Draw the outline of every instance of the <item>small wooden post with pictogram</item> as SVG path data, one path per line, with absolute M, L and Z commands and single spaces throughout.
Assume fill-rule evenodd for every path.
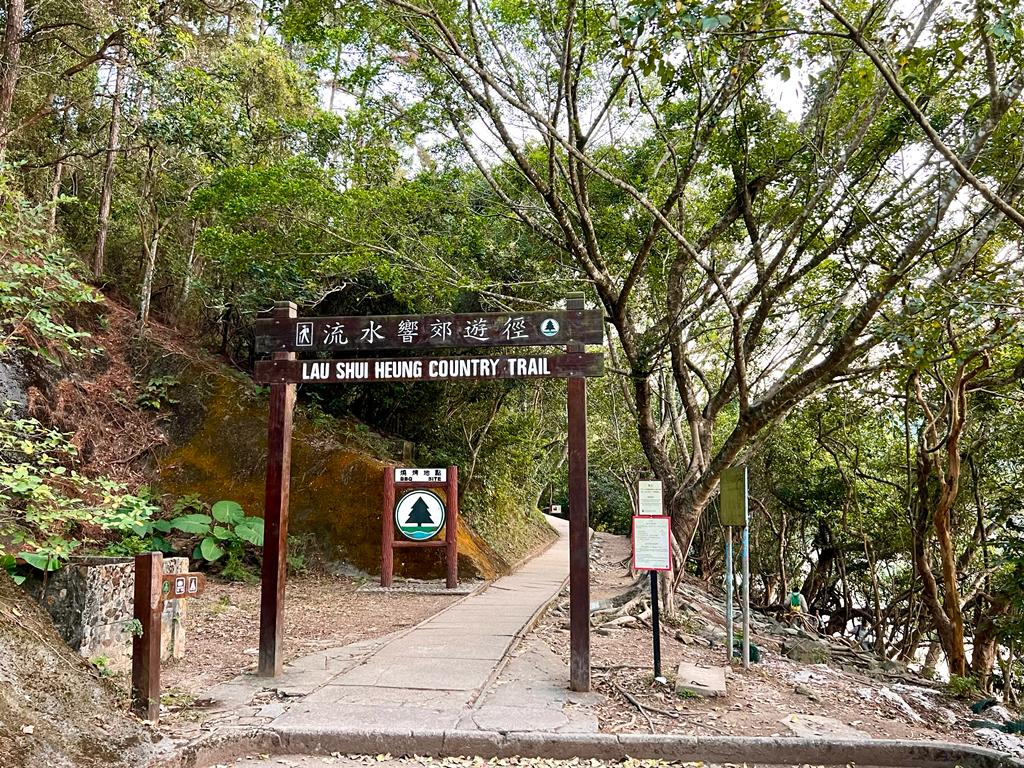
M 382 549 L 381 586 L 388 587 L 392 586 L 394 569 L 394 552 L 395 548 L 444 547 L 446 562 L 446 588 L 453 589 L 458 585 L 457 551 L 458 500 L 458 470 L 454 465 L 447 468 L 413 468 L 395 467 L 385 474 L 384 498 L 382 513 Z M 396 487 L 406 490 L 401 496 L 396 496 Z M 444 499 L 432 489 L 444 489 Z M 443 528 L 444 538 L 436 538 Z
M 198 597 L 205 590 L 205 575 L 199 572 L 163 574 L 163 555 L 159 552 L 147 552 L 135 556 L 134 595 L 134 618 L 137 622 L 132 643 L 132 664 L 131 687 L 132 710 L 145 720 L 157 722 L 159 718 L 162 615 L 164 601 Z

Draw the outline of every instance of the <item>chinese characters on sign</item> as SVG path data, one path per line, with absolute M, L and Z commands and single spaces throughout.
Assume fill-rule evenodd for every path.
M 443 483 L 447 482 L 447 468 L 418 468 L 396 467 L 394 470 L 394 479 L 395 483 Z
M 667 516 L 634 516 L 632 536 L 633 552 L 633 566 L 635 570 L 671 570 L 671 533 L 670 526 L 671 518 Z
M 256 321 L 257 346 L 260 353 L 283 351 L 324 351 L 393 350 L 438 347 L 523 346 L 540 345 L 595 344 L 603 342 L 603 316 L 599 310 L 552 310 L 544 312 L 390 316 L 304 318 L 261 318 Z

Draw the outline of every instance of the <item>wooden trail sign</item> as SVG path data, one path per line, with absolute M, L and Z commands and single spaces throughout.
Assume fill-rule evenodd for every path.
M 255 365 L 254 380 L 261 383 L 342 383 L 420 381 L 447 381 L 518 378 L 563 378 L 603 376 L 603 355 L 583 353 L 543 356 L 443 357 L 420 359 L 322 360 L 283 360 L 261 361 Z
M 195 598 L 205 590 L 205 575 L 199 572 L 163 574 L 163 555 L 159 552 L 147 552 L 135 556 L 133 615 L 141 631 L 133 635 L 131 686 L 132 709 L 142 718 L 154 722 L 159 720 L 160 694 L 160 662 L 162 642 L 161 613 L 166 600 Z
M 391 587 L 393 581 L 395 548 L 424 547 L 443 547 L 445 551 L 446 569 L 446 587 L 453 590 L 458 584 L 458 549 L 457 545 L 458 507 L 458 467 L 449 465 L 445 470 L 429 469 L 395 468 L 389 472 L 385 472 L 382 517 L 381 587 Z M 431 491 L 414 490 L 398 499 L 396 493 L 396 483 L 401 483 L 403 489 L 444 489 L 445 501 Z M 427 510 L 412 513 L 419 496 L 426 502 Z M 444 539 L 434 538 L 443 527 Z M 396 527 L 404 537 L 399 540 L 395 536 Z M 412 471 L 425 473 L 413 477 Z
M 256 346 L 259 353 L 289 351 L 293 352 L 395 350 L 579 344 L 603 344 L 603 314 L 596 310 L 552 310 L 543 312 L 451 314 L 445 315 L 398 315 L 303 318 L 278 316 L 256 320 Z
M 165 574 L 162 579 L 161 600 L 181 599 L 198 597 L 205 590 L 206 578 L 204 573 L 180 573 L 178 574 Z

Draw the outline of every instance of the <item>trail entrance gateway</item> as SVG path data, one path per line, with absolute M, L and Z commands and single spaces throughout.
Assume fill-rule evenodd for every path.
M 272 358 L 257 362 L 253 379 L 270 387 L 264 542 L 261 590 L 259 674 L 272 677 L 280 674 L 283 662 L 283 620 L 292 423 L 297 383 L 310 384 L 536 378 L 567 378 L 570 550 L 570 687 L 578 692 L 590 690 L 589 609 L 589 527 L 586 438 L 586 378 L 603 375 L 603 355 L 585 352 L 585 344 L 603 344 L 603 316 L 599 310 L 585 310 L 581 293 L 568 296 L 565 309 L 529 312 L 299 318 L 293 302 L 277 302 L 274 310 L 256 321 L 256 349 Z M 382 584 L 391 580 L 394 547 L 445 546 L 449 587 L 457 577 L 456 531 L 458 511 L 457 468 L 442 470 L 395 469 L 385 474 L 384 524 L 382 528 Z M 563 346 L 561 354 L 413 356 L 436 350 Z M 396 487 L 417 488 L 396 499 Z M 444 500 L 428 488 L 444 487 Z M 377 352 L 400 352 L 406 356 L 378 356 Z M 425 471 L 442 473 L 425 477 L 412 474 Z

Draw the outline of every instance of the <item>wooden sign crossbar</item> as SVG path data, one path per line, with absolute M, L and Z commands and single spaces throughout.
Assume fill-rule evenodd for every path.
M 423 381 L 448 381 L 519 378 L 563 378 L 603 376 L 603 358 L 601 354 L 584 353 L 547 356 L 435 357 L 423 359 L 323 360 L 274 360 L 256 362 L 254 380 L 260 383 L 341 383 Z
M 292 352 L 394 350 L 556 345 L 603 343 L 603 314 L 596 310 L 551 310 L 542 312 L 453 314 L 443 315 L 394 315 L 300 318 L 283 317 L 261 318 L 256 321 L 256 344 L 258 353 L 288 351 Z

